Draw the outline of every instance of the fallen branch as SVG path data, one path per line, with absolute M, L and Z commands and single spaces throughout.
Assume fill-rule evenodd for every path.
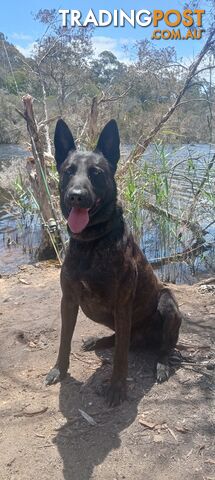
M 204 280 L 197 283 L 196 282 L 196 286 L 208 285 L 211 284 L 215 283 L 215 277 L 211 277 L 207 279 L 204 279 Z
M 143 200 L 143 208 L 147 210 L 160 216 L 165 217 L 168 221 L 172 221 L 177 224 L 179 224 L 186 227 L 190 229 L 194 235 L 198 238 L 202 238 L 202 237 L 205 233 L 205 232 L 198 223 L 188 220 L 181 218 L 166 210 L 159 206 L 155 205 L 150 202 L 146 200 Z
M 162 257 L 154 259 L 150 262 L 153 267 L 157 267 L 157 268 L 170 263 L 181 261 L 179 262 L 185 261 L 192 257 L 193 255 L 197 256 L 204 251 L 205 251 L 207 247 L 206 246 L 204 242 L 196 247 L 188 249 L 186 251 L 166 257 Z

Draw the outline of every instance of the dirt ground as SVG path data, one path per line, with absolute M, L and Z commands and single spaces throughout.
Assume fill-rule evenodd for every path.
M 23 267 L 16 275 L 1 278 L 0 334 L 1 338 L 0 359 L 0 480 L 89 480 L 131 480 L 215 480 L 214 431 L 213 427 L 214 413 L 214 348 L 213 343 L 215 312 L 215 280 L 203 286 L 199 284 L 192 286 L 182 285 L 173 287 L 185 317 L 179 341 L 179 348 L 183 356 L 193 362 L 185 361 L 175 370 L 167 383 L 160 385 L 156 384 L 154 375 L 155 357 L 149 352 L 129 353 L 129 398 L 121 407 L 107 408 L 104 399 L 96 393 L 97 385 L 111 374 L 111 351 L 99 353 L 81 351 L 82 339 L 92 335 L 107 333 L 106 329 L 91 322 L 80 312 L 74 337 L 71 357 L 70 376 L 60 384 L 50 387 L 44 386 L 44 377 L 55 361 L 58 347 L 60 323 L 59 314 L 60 295 L 59 278 L 59 269 L 52 265 L 38 264 L 34 266 Z

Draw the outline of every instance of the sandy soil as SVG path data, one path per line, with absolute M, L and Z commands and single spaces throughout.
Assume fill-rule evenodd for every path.
M 199 285 L 173 287 L 185 317 L 179 343 L 180 352 L 194 362 L 185 362 L 174 372 L 168 383 L 157 385 L 154 378 L 155 357 L 149 353 L 131 353 L 129 367 L 129 400 L 119 407 L 108 409 L 102 397 L 97 396 L 96 386 L 111 374 L 111 352 L 102 352 L 99 356 L 92 352 L 86 353 L 81 350 L 82 338 L 92 335 L 106 333 L 105 329 L 91 322 L 81 313 L 76 327 L 71 358 L 70 376 L 60 385 L 45 388 L 44 375 L 54 363 L 58 347 L 60 290 L 59 285 L 59 268 L 40 264 L 36 266 L 24 267 L 18 274 L 0 279 L 1 296 L 0 317 L 1 346 L 0 351 L 0 479 L 5 480 L 89 480 L 119 480 L 123 479 L 146 480 L 211 480 L 215 478 L 214 432 L 213 428 L 214 412 L 214 350 L 213 343 L 215 312 L 215 282 L 203 287 Z M 86 421 L 83 412 L 91 416 Z

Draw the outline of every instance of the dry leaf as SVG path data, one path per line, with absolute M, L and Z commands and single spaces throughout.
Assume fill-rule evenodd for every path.
M 177 443 L 177 438 L 175 434 L 172 429 L 167 426 L 168 427 L 166 427 L 169 432 L 175 440 Z
M 154 442 L 157 443 L 163 442 L 163 437 L 161 435 L 157 434 L 155 434 L 153 438 Z
M 89 415 L 87 413 L 80 409 L 78 409 L 82 416 L 87 422 L 93 426 L 97 424 L 95 420 Z
M 19 282 L 26 285 L 30 285 L 30 283 L 25 280 L 21 278 L 19 278 Z

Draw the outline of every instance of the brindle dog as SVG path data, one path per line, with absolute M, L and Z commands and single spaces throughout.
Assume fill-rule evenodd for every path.
M 128 369 L 128 352 L 130 346 L 148 346 L 158 349 L 157 378 L 159 382 L 166 380 L 169 375 L 168 355 L 177 343 L 181 319 L 177 303 L 171 291 L 163 286 L 154 273 L 152 268 L 127 229 L 123 215 L 122 207 L 117 202 L 117 192 L 114 176 L 120 155 L 119 147 L 120 143 L 118 128 L 115 121 L 111 120 L 101 132 L 95 151 L 91 152 L 77 151 L 71 132 L 63 120 L 58 120 L 55 133 L 55 156 L 60 177 L 60 198 L 63 215 L 67 220 L 70 233 L 70 243 L 61 271 L 62 300 L 61 305 L 62 325 L 60 347 L 56 364 L 46 377 L 46 384 L 52 384 L 64 378 L 68 369 L 72 338 L 76 322 L 79 306 L 87 317 L 114 330 L 116 334 L 98 339 L 92 338 L 85 342 L 85 350 L 104 348 L 115 346 L 111 383 L 106 390 L 107 400 L 110 405 L 116 406 L 126 398 L 126 381 Z

